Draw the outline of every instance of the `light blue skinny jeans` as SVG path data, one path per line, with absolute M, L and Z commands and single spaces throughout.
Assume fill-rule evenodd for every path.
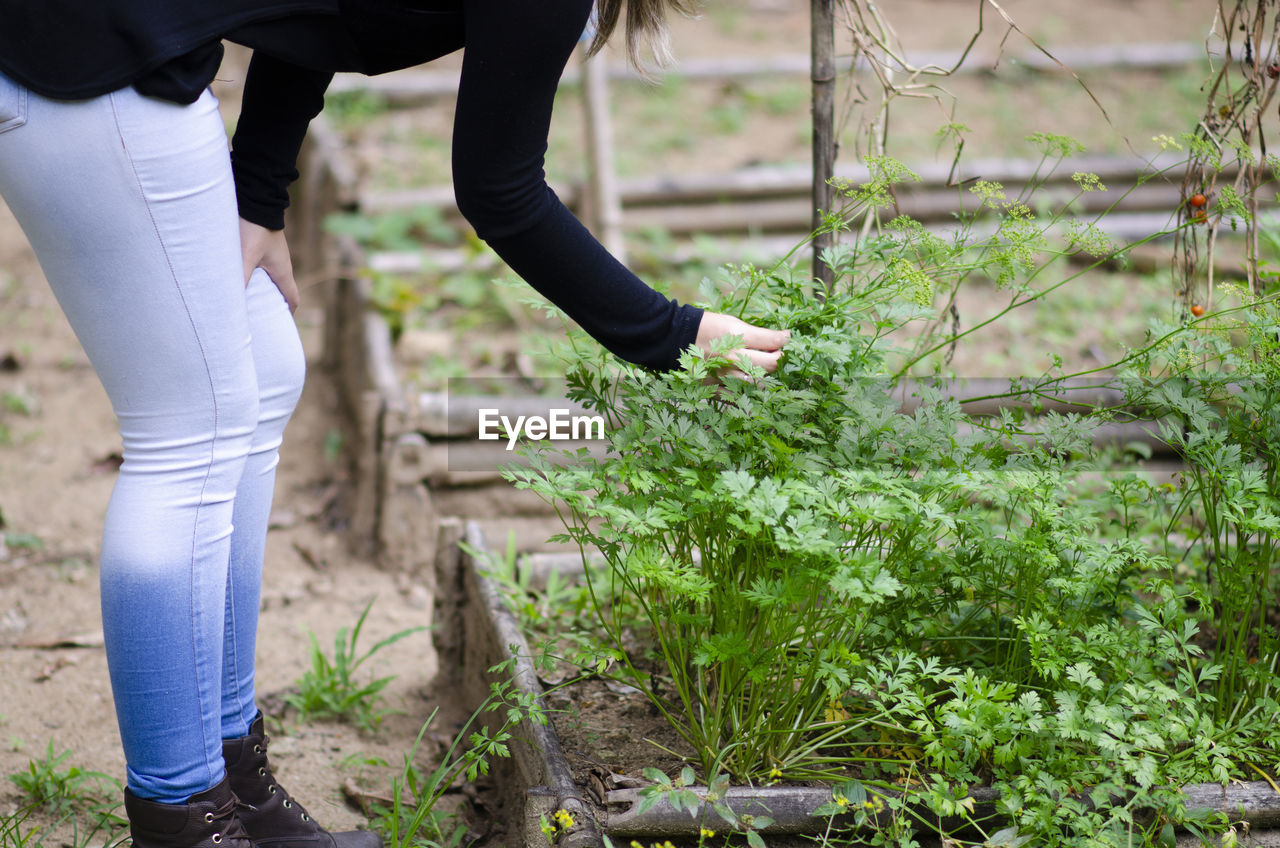
M 176 804 L 219 783 L 224 774 L 220 741 L 246 735 L 257 710 L 254 701 L 254 653 L 266 533 L 281 435 L 301 393 L 305 358 L 286 301 L 260 268 L 244 286 L 236 206 L 225 128 L 210 91 L 189 107 L 144 97 L 130 88 L 84 101 L 54 101 L 35 95 L 0 74 L 0 194 L 23 227 L 52 288 L 114 406 L 123 441 L 123 464 L 106 513 L 101 554 L 101 601 L 107 659 L 131 792 L 142 798 Z

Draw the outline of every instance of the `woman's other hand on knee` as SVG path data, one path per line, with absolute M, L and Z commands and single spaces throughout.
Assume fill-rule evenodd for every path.
M 243 264 L 246 286 L 254 270 L 260 267 L 265 271 L 277 287 L 287 303 L 291 312 L 296 311 L 300 298 L 293 272 L 290 252 L 283 230 L 271 230 L 243 219 L 239 221 Z

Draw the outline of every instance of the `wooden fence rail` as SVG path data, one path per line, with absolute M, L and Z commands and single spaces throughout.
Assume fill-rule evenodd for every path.
M 1075 72 L 1101 69 L 1161 71 L 1180 67 L 1206 58 L 1205 47 L 1199 43 L 1177 42 L 1064 47 L 1052 51 L 1054 58 Z M 396 106 L 413 106 L 456 96 L 460 76 L 457 71 L 408 70 L 382 76 L 368 77 L 356 74 L 339 74 L 328 89 L 332 93 L 368 93 Z M 798 53 L 772 56 L 747 56 L 683 61 L 670 72 L 670 76 L 689 81 L 727 81 L 756 78 L 798 78 L 810 74 L 810 55 Z M 973 53 L 955 72 L 961 74 L 984 74 L 999 65 L 1046 73 L 1061 72 L 1061 67 L 1052 59 L 1034 50 L 1003 55 Z M 959 51 L 918 51 L 909 55 L 908 60 L 916 68 L 951 69 L 962 59 Z M 628 66 L 616 64 L 605 69 L 609 80 L 638 81 L 640 76 Z M 570 68 L 562 79 L 562 84 L 575 85 L 581 83 L 581 72 Z M 852 60 L 846 56 L 837 60 L 837 73 L 847 73 L 852 69 Z
M 1059 208 L 1069 202 L 1068 218 L 1085 221 L 1103 216 L 1098 225 L 1115 238 L 1138 239 L 1175 225 L 1181 202 L 1181 157 L 1163 152 L 1146 159 L 1135 156 L 1083 156 L 1065 160 L 1049 172 L 1039 160 L 972 160 L 955 169 L 932 165 L 916 170 L 920 180 L 903 182 L 895 188 L 897 208 L 882 211 L 886 218 L 902 213 L 931 226 L 955 226 L 955 212 L 977 212 L 982 202 L 969 188 L 978 180 L 1001 183 L 1009 200 L 1034 193 L 1033 202 L 1046 202 Z M 629 233 L 660 230 L 671 235 L 804 233 L 812 232 L 812 168 L 805 166 L 757 167 L 728 173 L 619 179 L 616 190 L 622 207 L 621 227 Z M 363 192 L 358 206 L 368 215 L 424 207 L 439 208 L 446 220 L 466 228 L 448 185 L 411 189 Z M 867 183 L 873 177 L 865 166 L 849 164 L 836 167 L 835 177 L 853 187 Z M 1107 190 L 1082 192 L 1073 177 L 1079 173 L 1096 175 Z M 582 192 L 574 186 L 555 186 L 558 195 L 573 209 L 582 205 Z M 1234 166 L 1224 169 L 1220 179 L 1233 180 L 1237 170 Z

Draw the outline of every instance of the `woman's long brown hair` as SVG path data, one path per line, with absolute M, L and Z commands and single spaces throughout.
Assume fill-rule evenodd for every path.
M 625 10 L 626 51 L 632 65 L 643 72 L 646 64 L 643 48 L 648 47 L 653 59 L 661 66 L 668 64 L 671 58 L 668 40 L 668 14 L 672 11 L 686 15 L 693 15 L 695 11 L 694 5 L 688 0 L 596 0 L 596 33 L 590 47 L 589 54 L 593 55 L 601 50 L 615 29 Z

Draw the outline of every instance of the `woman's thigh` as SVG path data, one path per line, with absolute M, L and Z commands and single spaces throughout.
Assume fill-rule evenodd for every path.
M 254 426 L 256 391 L 245 306 L 234 192 L 223 124 L 211 93 L 189 107 L 172 104 L 125 90 L 84 101 L 53 101 L 25 92 L 23 123 L 0 134 L 0 192 L 26 232 L 54 292 L 112 400 L 126 442 L 155 433 L 155 427 L 181 430 L 196 438 L 214 438 Z M 0 103 L 19 88 L 0 75 Z

